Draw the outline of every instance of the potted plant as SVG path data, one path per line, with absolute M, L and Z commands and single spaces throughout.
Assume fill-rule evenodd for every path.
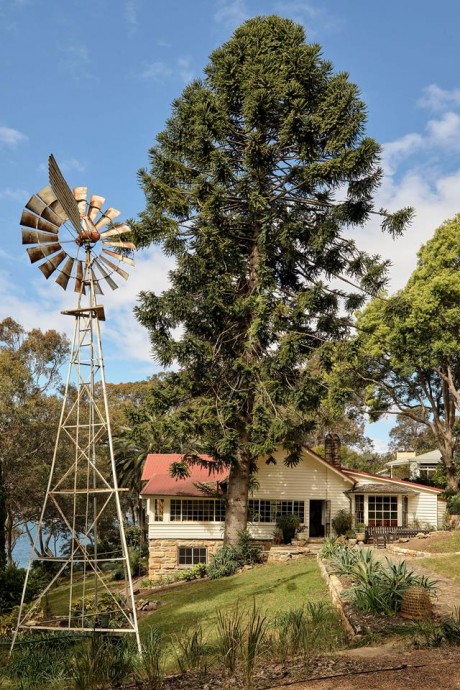
M 301 523 L 301 522 L 298 516 L 292 513 L 290 514 L 278 515 L 276 519 L 276 524 L 279 529 L 282 533 L 283 539 L 283 544 L 290 544 L 292 539 L 294 538 L 297 530 Z
M 352 546 L 356 544 L 357 540 L 355 531 L 352 529 L 350 529 L 345 532 L 344 536 L 345 536 L 348 542 L 348 544 Z
M 355 527 L 356 535 L 356 539 L 359 541 L 364 542 L 366 537 L 366 525 L 363 523 L 357 523 Z

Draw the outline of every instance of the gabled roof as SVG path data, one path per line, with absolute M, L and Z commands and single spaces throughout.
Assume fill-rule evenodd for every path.
M 347 475 L 344 468 L 333 463 L 327 460 L 307 446 L 304 446 L 303 449 L 310 454 L 317 460 L 324 465 L 329 469 L 331 469 L 348 482 L 354 483 L 354 480 Z
M 384 483 L 370 483 L 357 483 L 350 489 L 345 492 L 348 494 L 354 493 L 361 494 L 404 494 L 404 495 L 411 494 L 418 494 L 421 492 L 415 488 L 394 484 L 390 487 Z
M 171 477 L 170 470 L 172 463 L 179 462 L 183 459 L 183 454 L 149 454 L 144 465 L 142 476 L 142 480 L 147 482 L 141 491 L 142 496 L 152 495 L 163 496 L 171 495 L 197 497 L 204 497 L 203 493 L 195 484 L 207 484 L 212 488 L 218 490 L 219 484 L 228 478 L 228 469 L 216 469 L 212 456 L 198 455 L 201 459 L 207 463 L 206 467 L 196 465 L 189 468 L 190 476 L 183 479 Z
M 412 482 L 405 480 L 387 477 L 383 477 L 360 470 L 356 470 L 347 468 L 341 468 L 346 474 L 351 475 L 349 474 L 360 476 L 369 477 L 378 480 L 378 483 L 383 482 L 389 484 L 399 485 L 413 488 L 422 489 L 431 492 L 438 493 L 436 494 L 442 493 L 442 489 L 435 487 L 428 486 L 414 482 Z

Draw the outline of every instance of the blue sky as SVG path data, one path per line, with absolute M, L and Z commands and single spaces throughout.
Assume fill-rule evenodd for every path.
M 84 185 L 123 212 L 119 219 L 134 217 L 143 207 L 143 196 L 136 179 L 138 169 L 147 165 L 147 152 L 170 112 L 170 103 L 191 79 L 200 76 L 211 51 L 230 37 L 233 30 L 250 16 L 275 13 L 295 20 L 305 25 L 308 39 L 322 44 L 324 56 L 359 85 L 368 109 L 368 133 L 384 145 L 385 178 L 376 203 L 391 209 L 413 204 L 417 213 L 415 222 L 404 238 L 394 241 L 382 235 L 373 223 L 355 236 L 359 244 L 392 260 L 391 291 L 403 286 L 415 264 L 417 249 L 441 222 L 460 210 L 460 45 L 457 34 L 460 21 L 460 5 L 453 0 L 435 3 L 424 0 L 388 0 L 379 3 L 366 0 L 168 0 L 65 0 L 0 0 L 0 226 L 3 240 L 0 249 L 0 318 L 12 316 L 25 326 L 70 330 L 70 320 L 59 313 L 74 304 L 74 293 L 65 293 L 53 282 L 47 283 L 36 267 L 31 265 L 20 242 L 19 220 L 24 202 L 47 183 L 47 155 L 54 153 L 71 186 Z M 127 283 L 103 298 L 108 318 L 104 328 L 107 379 L 113 382 L 143 378 L 157 370 L 150 356 L 147 335 L 131 315 L 139 290 L 165 288 L 172 261 L 153 248 L 136 255 L 137 266 Z M 380 424 L 369 429 L 379 449 L 383 448 L 388 424 Z

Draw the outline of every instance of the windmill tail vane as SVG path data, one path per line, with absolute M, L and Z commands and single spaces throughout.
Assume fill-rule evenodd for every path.
M 140 651 L 140 643 L 133 587 L 120 496 L 124 489 L 118 488 L 105 380 L 100 324 L 105 318 L 103 305 L 97 304 L 97 298 L 107 287 L 116 290 L 119 279 L 128 279 L 127 268 L 135 266 L 132 256 L 135 245 L 126 238 L 132 230 L 128 225 L 114 222 L 121 213 L 113 207 L 104 208 L 105 198 L 94 194 L 88 199 L 88 187 L 76 187 L 71 191 L 52 154 L 49 159 L 49 184 L 30 198 L 20 219 L 22 239 L 32 264 L 36 264 L 47 280 L 55 274 L 57 284 L 65 290 L 71 285 L 77 294 L 76 307 L 61 313 L 74 317 L 74 329 L 67 378 L 48 482 L 34 543 L 34 556 L 29 563 L 10 654 L 20 631 L 72 631 L 86 633 L 134 634 Z M 52 579 L 30 605 L 26 606 L 30 570 L 36 561 L 53 570 Z M 70 546 L 66 553 L 40 553 L 40 535 L 55 523 Z M 69 586 L 68 603 L 56 610 L 49 606 L 52 589 L 64 575 Z M 117 545 L 109 552 L 102 547 L 103 520 L 109 520 L 118 530 Z M 110 587 L 107 573 L 115 567 L 123 572 L 124 591 Z

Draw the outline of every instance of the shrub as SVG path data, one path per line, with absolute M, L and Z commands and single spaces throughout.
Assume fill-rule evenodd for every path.
M 4 570 L 0 572 L 0 614 L 8 613 L 12 608 L 20 603 L 26 574 L 26 570 L 17 568 L 14 566 L 9 566 Z M 31 569 L 29 575 L 25 601 L 30 602 L 44 589 L 47 579 L 47 575 L 40 569 Z
M 338 536 L 345 535 L 346 532 L 352 528 L 352 516 L 350 512 L 344 509 L 342 509 L 337 512 L 335 516 L 332 520 L 332 526 Z
M 358 559 L 348 573 L 353 581 L 353 588 L 347 591 L 346 595 L 356 608 L 364 613 L 377 613 L 392 614 L 399 612 L 403 595 L 408 587 L 414 585 L 425 587 L 428 591 L 433 591 L 435 587 L 435 582 L 423 576 L 418 576 L 408 570 L 405 560 L 396 565 L 387 558 L 385 566 L 375 560 L 370 550 L 358 552 Z
M 253 564 L 260 561 L 261 547 L 252 544 L 251 536 L 247 530 L 241 530 L 238 534 L 238 542 L 236 546 L 226 545 L 219 549 L 211 561 L 207 568 L 207 574 L 212 579 L 233 575 L 244 565 Z
M 143 641 L 142 645 L 141 668 L 141 672 L 149 684 L 150 690 L 161 690 L 163 685 L 164 669 L 164 643 L 161 631 L 155 629 L 151 629 Z
M 239 561 L 236 547 L 229 545 L 225 545 L 217 551 L 215 555 L 212 559 L 208 567 L 208 574 L 211 579 L 217 579 L 235 574 L 240 567 L 240 563 Z
M 202 578 L 207 575 L 207 568 L 206 564 L 202 563 L 198 563 L 191 568 L 181 571 L 178 575 L 178 579 L 185 581 L 190 581 Z
M 336 551 L 332 557 L 332 568 L 334 572 L 340 575 L 349 575 L 353 570 L 360 557 L 360 551 L 357 550 L 345 545 L 341 545 Z
M 295 534 L 301 523 L 300 518 L 296 514 L 290 513 L 292 514 L 279 515 L 276 519 L 276 523 L 277 527 L 281 530 L 283 537 L 283 544 L 289 544 L 295 536 Z

